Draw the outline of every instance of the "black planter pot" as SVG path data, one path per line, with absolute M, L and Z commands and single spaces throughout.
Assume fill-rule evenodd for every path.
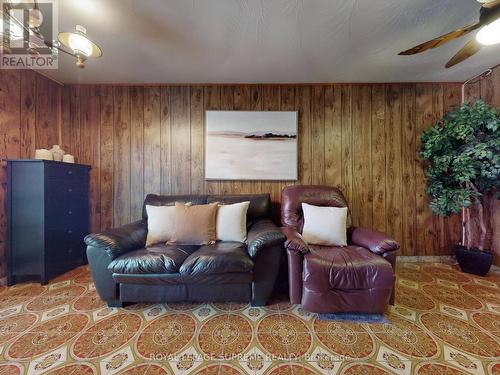
M 491 251 L 487 250 L 482 251 L 476 248 L 467 249 L 466 247 L 460 245 L 455 247 L 455 255 L 461 269 L 464 272 L 482 276 L 486 275 L 488 273 L 493 261 L 493 255 Z

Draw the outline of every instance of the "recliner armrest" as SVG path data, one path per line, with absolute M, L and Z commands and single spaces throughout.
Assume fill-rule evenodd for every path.
M 248 232 L 247 239 L 247 243 L 248 253 L 253 260 L 256 257 L 259 250 L 265 247 L 277 245 L 281 244 L 285 241 L 285 237 L 277 226 L 269 219 L 261 219 L 254 223 L 250 228 Z
M 292 250 L 297 251 L 303 254 L 307 254 L 310 250 L 308 245 L 300 233 L 297 232 L 294 228 L 288 227 L 282 227 L 281 230 L 286 237 L 285 246 L 288 250 Z
M 353 227 L 350 233 L 351 239 L 351 243 L 358 246 L 364 247 L 368 249 L 373 253 L 381 255 L 385 253 L 394 251 L 398 250 L 400 246 L 397 241 L 393 239 L 387 235 L 381 232 L 366 228 L 359 228 Z
M 119 256 L 130 251 L 144 247 L 145 245 L 147 234 L 147 222 L 143 220 L 141 220 L 119 227 L 110 229 L 101 233 L 87 235 L 84 239 L 86 245 L 99 248 L 103 248 L 111 259 L 114 259 Z

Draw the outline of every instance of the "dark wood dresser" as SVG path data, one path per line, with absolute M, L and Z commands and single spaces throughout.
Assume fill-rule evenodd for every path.
M 7 233 L 8 251 L 7 256 L 8 286 L 27 278 L 37 277 L 43 285 L 51 279 L 75 267 L 86 263 L 85 249 L 83 238 L 89 231 L 89 175 L 90 167 L 86 165 L 40 160 L 7 160 L 7 218 L 8 222 Z

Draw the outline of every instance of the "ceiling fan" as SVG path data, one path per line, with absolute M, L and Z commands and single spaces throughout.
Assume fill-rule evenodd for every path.
M 423 52 L 440 46 L 446 43 L 469 33 L 479 28 L 479 30 L 474 39 L 472 39 L 447 62 L 445 67 L 449 68 L 461 62 L 478 52 L 483 46 L 492 45 L 500 43 L 500 0 L 476 0 L 482 4 L 478 22 L 461 28 L 428 41 L 407 50 L 400 52 L 399 55 L 411 55 Z

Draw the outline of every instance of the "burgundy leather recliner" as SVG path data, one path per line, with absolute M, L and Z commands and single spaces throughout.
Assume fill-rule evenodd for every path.
M 350 213 L 347 218 L 348 238 L 348 247 L 324 246 L 307 244 L 301 234 L 304 222 L 302 208 L 302 202 L 317 206 L 346 207 L 347 203 L 341 191 L 337 188 L 325 186 L 286 186 L 282 192 L 281 214 L 282 230 L 287 238 L 285 245 L 288 257 L 290 299 L 292 304 L 301 304 L 305 310 L 322 313 L 337 312 L 383 313 L 388 305 L 394 303 L 394 296 L 396 251 L 400 248 L 398 243 L 384 234 L 370 229 L 352 227 Z

